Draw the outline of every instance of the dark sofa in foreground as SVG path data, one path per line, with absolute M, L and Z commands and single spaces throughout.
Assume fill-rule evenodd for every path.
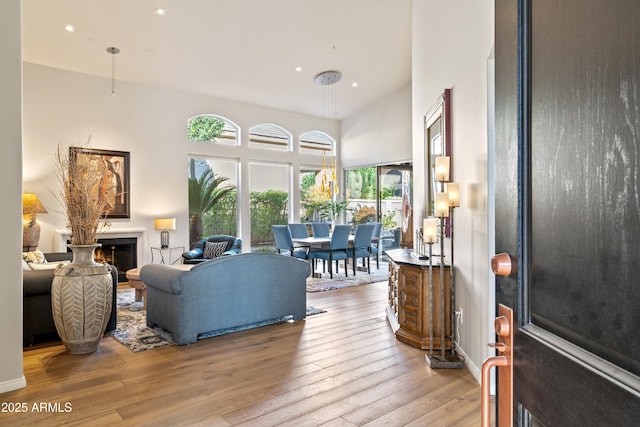
M 23 270 L 23 346 L 27 347 L 36 344 L 60 339 L 58 335 L 52 315 L 51 300 L 51 287 L 54 275 L 54 269 L 48 270 Z M 118 281 L 117 268 L 112 268 L 113 290 L 112 312 L 106 330 L 110 331 L 116 328 L 116 304 Z M 48 262 L 54 262 L 72 259 L 72 253 L 48 253 L 44 255 Z

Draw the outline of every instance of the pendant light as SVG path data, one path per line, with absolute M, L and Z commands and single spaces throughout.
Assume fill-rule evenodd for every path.
M 335 84 L 340 81 L 342 76 L 339 71 L 331 70 L 322 72 L 315 76 L 314 82 L 322 86 L 322 109 L 327 118 L 331 119 L 335 115 L 336 105 L 336 91 Z M 330 199 L 334 202 L 339 191 L 335 162 L 335 154 L 333 155 L 331 169 L 331 176 L 327 177 L 327 166 L 325 156 L 325 150 L 323 150 L 323 157 L 322 161 L 323 175 L 321 185 L 321 189 L 326 192 Z
M 111 91 L 111 95 L 114 99 L 116 97 L 115 86 L 115 55 L 119 53 L 121 51 L 116 47 L 109 47 L 105 50 L 112 55 L 112 80 Z

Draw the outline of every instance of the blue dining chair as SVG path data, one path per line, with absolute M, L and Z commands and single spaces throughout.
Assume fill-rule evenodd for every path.
M 370 250 L 371 246 L 372 238 L 375 226 L 374 224 L 362 224 L 357 226 L 354 237 L 352 248 L 350 248 L 347 254 L 347 258 L 352 258 L 353 269 L 354 277 L 356 274 L 356 266 L 358 257 L 363 259 L 363 263 L 367 268 L 368 273 L 370 274 L 370 258 L 371 254 Z
M 300 223 L 289 223 L 288 226 L 290 231 L 293 238 L 305 238 L 309 237 L 307 226 L 306 224 Z
M 348 269 L 346 264 L 347 254 L 349 243 L 349 237 L 351 229 L 351 225 L 335 225 L 331 238 L 329 249 L 324 249 L 311 251 L 308 255 L 310 260 L 321 259 L 324 261 L 328 261 L 328 267 L 331 280 L 333 277 L 332 261 L 335 260 L 336 266 L 336 273 L 339 273 L 338 260 L 345 260 L 345 276 L 348 276 Z
M 330 224 L 326 222 L 315 222 L 313 223 L 312 224 L 312 228 L 313 236 L 316 237 L 329 237 L 330 235 Z
M 300 259 L 306 259 L 308 258 L 306 250 L 301 248 L 295 248 L 293 243 L 291 233 L 287 225 L 272 225 L 272 229 L 274 236 L 277 249 L 280 254 L 293 256 Z
M 371 243 L 371 254 L 376 256 L 376 268 L 379 269 L 379 262 L 381 249 L 380 244 L 381 246 L 381 240 L 380 240 L 382 228 L 382 223 L 378 222 L 374 222 L 374 230 Z
M 315 222 L 311 224 L 312 229 L 313 237 L 330 237 L 330 224 L 327 222 Z M 326 269 L 326 260 L 323 259 L 323 273 Z M 315 271 L 316 264 L 315 259 L 312 263 L 313 267 Z M 314 251 L 316 250 L 310 247 L 310 251 Z

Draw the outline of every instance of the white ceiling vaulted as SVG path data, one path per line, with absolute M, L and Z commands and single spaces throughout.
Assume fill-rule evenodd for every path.
M 23 0 L 23 61 L 52 67 L 111 78 L 111 56 L 105 50 L 111 46 L 121 49 L 116 59 L 116 80 L 166 87 L 316 116 L 325 116 L 328 112 L 322 111 L 320 86 L 313 82 L 316 74 L 328 70 L 339 70 L 344 78 L 336 86 L 336 119 L 344 118 L 375 100 L 409 83 L 411 78 L 411 31 L 410 0 L 55 0 Z M 153 13 L 158 6 L 167 10 L 163 17 Z M 68 23 L 76 28 L 72 34 L 63 30 Z M 298 65 L 303 71 L 295 72 Z

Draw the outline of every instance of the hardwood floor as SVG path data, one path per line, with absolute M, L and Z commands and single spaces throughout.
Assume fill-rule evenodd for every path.
M 0 425 L 118 425 L 131 426 L 160 425 L 253 426 L 480 426 L 480 387 L 466 369 L 431 370 L 424 362 L 424 352 L 396 340 L 384 316 L 387 287 L 385 282 L 333 291 L 308 294 L 308 304 L 328 311 L 295 323 L 283 323 L 199 341 L 195 344 L 133 353 L 110 336 L 105 336 L 97 352 L 89 355 L 73 356 L 66 354 L 62 345 L 25 351 L 23 364 L 28 387 L 0 395 L 3 410 L 10 404 L 27 403 L 27 413 L 0 413 Z M 39 412 L 32 409 L 42 402 L 49 405 L 49 411 Z

